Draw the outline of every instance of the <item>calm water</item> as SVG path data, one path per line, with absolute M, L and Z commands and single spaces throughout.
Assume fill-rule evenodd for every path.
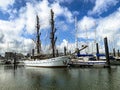
M 92 69 L 86 68 L 83 69 L 79 68 L 71 68 L 73 69 L 64 68 L 58 69 L 60 68 L 31 68 L 19 66 L 18 68 L 14 70 L 12 66 L 7 66 L 1 65 L 0 68 L 0 90 L 119 90 L 120 88 L 120 66 L 114 67 L 110 68 L 112 69 L 102 68 L 90 68 Z

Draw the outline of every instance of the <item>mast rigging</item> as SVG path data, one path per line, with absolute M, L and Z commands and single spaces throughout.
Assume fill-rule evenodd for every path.
M 54 27 L 54 13 L 51 8 L 51 23 L 50 21 L 51 25 L 51 31 L 50 36 L 52 49 L 52 56 L 55 57 L 55 45 L 57 38 L 56 36 L 55 38 L 55 33 L 57 29 Z
M 37 44 L 36 42 L 37 50 L 37 54 L 40 54 L 41 46 L 40 37 L 41 33 L 39 31 L 40 27 L 38 14 L 36 17 L 37 21 L 37 26 L 36 24 L 37 32 Z

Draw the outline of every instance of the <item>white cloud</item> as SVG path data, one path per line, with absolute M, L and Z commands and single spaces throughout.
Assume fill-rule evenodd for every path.
M 68 10 L 69 9 L 65 7 L 61 7 L 59 3 L 53 3 L 51 6 L 56 15 L 57 16 L 61 15 L 65 16 L 65 17 L 67 21 L 67 22 L 72 23 L 74 21 L 72 13 Z
M 116 45 L 114 46 L 113 40 L 112 43 L 114 47 L 116 46 L 118 50 L 120 47 L 120 41 L 116 42 Z M 120 40 L 120 35 L 118 35 L 117 39 Z
M 70 4 L 75 0 L 54 0 L 60 3 L 66 3 Z
M 95 29 L 96 24 L 95 26 L 96 20 L 94 18 L 90 17 L 84 16 L 82 20 L 78 21 L 78 37 L 81 38 L 86 39 L 84 40 L 91 39 L 95 39 L 95 31 L 94 33 Z
M 56 24 L 57 29 L 59 30 L 63 30 L 64 31 L 68 30 L 68 26 L 64 21 L 60 21 L 60 22 Z M 61 26 L 62 26 L 62 27 L 61 28 Z
M 114 6 L 118 3 L 118 0 L 96 0 L 95 5 L 92 11 L 90 11 L 87 13 L 91 15 L 92 14 L 98 14 L 98 15 L 102 14 L 102 13 L 107 11 L 109 7 Z
M 40 19 L 41 30 L 50 28 L 50 9 L 52 8 L 55 14 L 55 20 L 58 16 L 62 16 L 61 15 L 66 18 L 67 23 L 73 23 L 74 20 L 73 17 L 74 12 L 73 14 L 67 7 L 62 7 L 60 4 L 60 2 L 55 2 L 50 5 L 50 4 L 47 0 L 43 0 L 36 3 L 26 3 L 26 5 L 25 7 L 21 7 L 19 11 L 16 11 L 16 9 L 12 10 L 13 9 L 9 10 L 9 14 L 13 12 L 13 14 L 11 14 L 9 21 L 0 20 L 0 32 L 1 30 L 0 37 L 0 45 L 1 53 L 2 53 L 8 50 L 8 45 L 10 51 L 15 50 L 16 47 L 19 53 L 20 52 L 31 52 L 31 50 L 34 46 L 33 41 L 30 39 L 26 38 L 23 36 L 20 35 L 24 34 L 22 35 L 29 34 L 33 34 L 35 31 L 36 17 L 36 15 L 37 13 Z M 114 36 L 116 46 L 119 47 L 120 43 L 119 39 L 116 38 L 120 37 L 120 36 L 118 33 L 120 30 L 120 9 L 117 10 L 117 11 L 110 15 L 104 18 L 102 18 L 96 19 L 91 17 L 85 16 L 81 19 L 83 20 L 78 21 L 78 37 L 81 38 L 86 38 L 86 31 L 87 29 L 87 33 L 88 39 L 94 39 L 95 37 L 95 32 L 94 32 L 96 29 L 96 33 L 97 39 L 101 40 L 102 37 L 102 39 L 107 36 L 110 40 L 114 41 L 113 38 Z M 99 14 L 105 11 L 109 6 L 114 5 L 118 2 L 116 1 L 112 4 L 111 5 L 112 0 L 105 0 L 105 2 L 102 1 L 104 0 L 99 0 L 100 2 L 99 4 L 97 0 L 96 1 L 96 5 L 92 11 L 91 10 L 92 14 L 98 13 Z M 69 43 L 65 38 L 61 44 L 57 46 L 59 51 L 62 52 L 63 52 L 64 48 L 64 46 L 67 46 L 69 52 L 71 49 L 72 53 L 75 49 L 75 43 Z M 62 30 L 67 30 L 68 28 L 67 24 L 64 24 L 66 23 L 62 21 L 61 23 L 60 21 L 58 26 L 62 26 L 61 29 Z M 43 50 L 47 51 L 49 49 L 49 45 L 45 46 L 42 45 Z M 4 7 L 2 7 L 2 9 L 7 10 L 8 7 L 14 3 L 9 3 L 8 6 Z M 104 50 L 103 47 L 104 47 L 102 43 L 101 47 L 103 48 L 99 49 L 102 51 Z M 85 44 L 87 43 L 82 41 L 80 42 L 81 44 L 79 45 Z M 14 14 L 18 13 L 18 17 L 15 17 Z M 93 46 L 89 40 L 90 46 L 91 47 Z M 95 24 L 96 22 L 97 26 Z
M 78 21 L 78 30 L 87 30 L 85 29 L 89 30 L 92 29 L 95 25 L 95 19 L 94 19 L 91 17 L 84 16 L 82 20 Z
M 103 18 L 99 20 L 99 24 L 97 28 L 96 27 L 97 33 L 99 31 L 98 35 L 103 38 L 103 37 L 107 37 L 106 36 L 111 39 L 114 37 L 117 37 L 115 36 L 119 34 L 118 33 L 120 30 L 120 20 L 119 22 L 120 16 L 120 11 L 118 8 L 118 10 L 107 17 L 105 18 Z
M 78 16 L 79 14 L 79 12 L 78 11 L 74 11 L 73 14 L 74 16 Z
M 75 43 L 70 43 L 65 39 L 63 39 L 63 42 L 59 45 L 57 45 L 58 51 L 63 53 L 64 51 L 64 47 L 66 47 L 68 53 L 69 51 L 74 52 L 75 50 Z
M 35 26 L 36 22 L 35 24 L 36 18 L 36 14 L 34 8 L 33 9 L 34 6 L 29 3 L 27 3 L 26 6 L 25 16 L 26 22 L 25 21 L 27 33 L 28 31 L 31 35 L 35 30 Z
M 26 38 L 23 36 L 21 35 L 26 35 L 27 38 L 27 35 L 32 34 L 37 30 L 35 30 L 36 20 L 36 14 L 38 14 L 40 21 L 40 30 L 42 29 L 46 29 L 50 28 L 50 9 L 52 8 L 55 14 L 55 18 L 57 18 L 57 16 L 63 15 L 66 19 L 68 22 L 72 22 L 72 14 L 65 6 L 64 8 L 60 6 L 59 2 L 56 2 L 50 5 L 50 3 L 46 0 L 41 1 L 37 2 L 31 3 L 30 2 L 26 3 L 26 6 L 20 8 L 20 10 L 16 11 L 16 9 L 9 8 L 9 6 L 14 4 L 14 0 L 8 0 L 7 0 L 5 5 L 3 6 L 0 6 L 0 9 L 1 7 L 3 11 L 7 10 L 8 14 L 10 14 L 9 20 L 8 21 L 2 20 L 0 20 L 0 32 L 1 30 L 0 39 L 0 48 L 2 48 L 1 54 L 2 52 L 8 51 L 8 47 L 9 47 L 9 51 L 13 51 L 17 49 L 18 52 L 30 52 L 33 46 L 34 48 L 33 41 L 30 39 Z M 63 27 L 63 28 L 67 28 L 65 24 Z M 18 17 L 15 16 L 16 12 L 18 15 Z M 0 5 L 1 5 L 4 3 L 0 3 Z M 65 12 L 66 12 L 66 14 L 62 14 Z M 9 1 L 9 5 L 7 2 Z
M 118 10 L 108 16 L 104 18 L 94 19 L 96 18 L 86 17 L 87 16 L 83 17 L 83 19 L 79 21 L 78 22 L 78 37 L 81 38 L 86 39 L 86 41 L 88 36 L 88 40 L 89 39 L 92 39 L 88 41 L 88 42 L 92 42 L 90 41 L 93 39 L 94 41 L 95 37 L 95 29 L 96 31 L 96 37 L 97 41 L 100 45 L 101 47 L 100 51 L 103 52 L 104 52 L 104 40 L 102 40 L 106 37 L 107 37 L 110 45 L 110 48 L 114 47 L 116 48 L 120 48 L 120 40 L 119 42 L 120 33 L 119 35 L 120 29 L 120 8 L 118 8 Z M 87 36 L 86 35 L 86 34 L 85 25 L 87 29 Z
M 5 0 L 0 0 L 0 9 L 7 11 L 6 10 L 10 7 L 8 6 L 12 6 L 14 4 L 15 0 L 9 0 L 3 1 Z

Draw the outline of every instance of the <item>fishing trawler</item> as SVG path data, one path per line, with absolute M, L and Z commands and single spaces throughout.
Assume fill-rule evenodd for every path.
M 39 22 L 39 18 L 37 15 L 37 27 L 36 25 L 37 31 L 37 43 L 36 41 L 37 45 L 36 43 L 37 49 L 37 55 L 32 57 L 34 58 L 33 59 L 24 61 L 25 66 L 40 67 L 67 67 L 68 62 L 69 64 L 70 58 L 67 56 L 60 56 L 56 57 L 55 54 L 55 45 L 57 38 L 58 37 L 55 37 L 56 28 L 54 26 L 54 18 L 53 20 L 54 16 L 54 13 L 51 8 L 51 30 L 50 37 L 51 41 L 52 53 L 52 57 L 50 56 L 49 58 L 48 55 L 41 55 L 40 52 L 40 47 L 41 49 L 40 44 L 41 44 L 40 41 L 40 35 L 39 31 L 40 27 Z

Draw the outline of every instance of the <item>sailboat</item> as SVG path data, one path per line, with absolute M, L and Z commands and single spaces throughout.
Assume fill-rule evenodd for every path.
M 55 45 L 57 38 L 56 36 L 55 38 L 55 34 L 56 30 L 54 26 L 54 18 L 53 20 L 54 16 L 54 12 L 52 10 L 51 8 L 51 30 L 50 37 L 51 41 L 52 53 L 52 57 L 45 57 L 49 55 L 40 55 L 40 43 L 41 45 L 40 40 L 40 35 L 39 31 L 40 27 L 39 22 L 39 18 L 37 15 L 37 27 L 36 25 L 37 29 L 37 43 L 36 41 L 37 45 L 36 43 L 37 49 L 37 55 L 32 57 L 34 58 L 33 59 L 25 61 L 24 62 L 25 66 L 40 67 L 67 67 L 70 60 L 69 56 L 60 56 L 56 57 L 55 54 Z
M 93 66 L 97 67 L 95 66 L 100 67 L 104 67 L 106 65 L 106 61 L 100 60 L 99 61 L 97 60 L 96 59 L 94 55 L 92 54 L 80 54 L 80 51 L 84 50 L 84 49 L 88 48 L 88 45 L 82 45 L 82 48 L 80 49 L 78 47 L 78 42 L 77 37 L 78 39 L 77 34 L 77 21 L 75 17 L 75 23 L 76 37 L 76 41 L 75 39 L 76 45 L 76 49 L 74 53 L 72 54 L 76 56 L 70 60 L 72 61 L 69 62 L 70 67 L 71 66 L 76 67 L 80 67 L 85 66 L 83 67 L 88 66 L 86 67 L 90 66 L 95 67 Z M 76 52 L 77 54 L 78 55 L 75 54 Z

